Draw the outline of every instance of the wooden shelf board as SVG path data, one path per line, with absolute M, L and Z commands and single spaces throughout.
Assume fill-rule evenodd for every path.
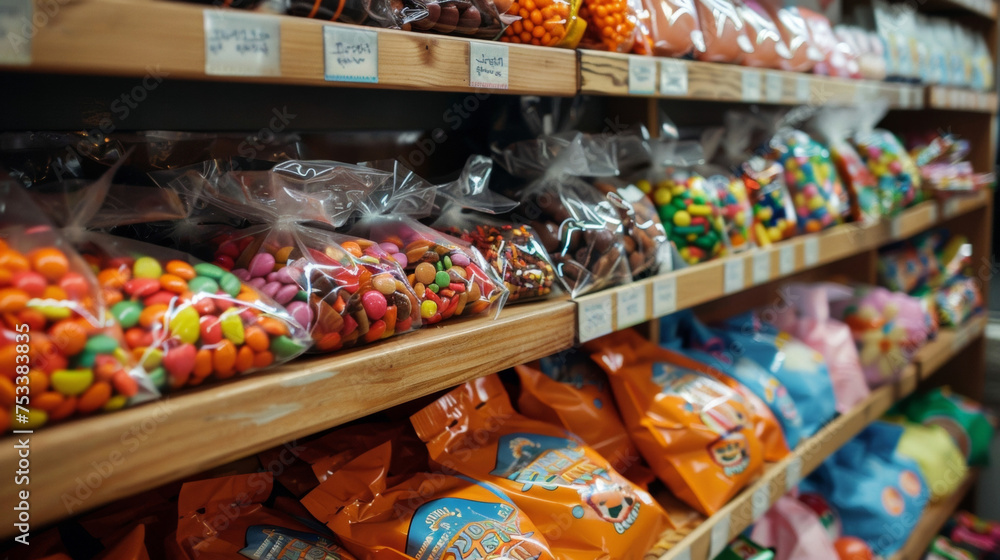
M 753 503 L 755 494 L 762 491 L 767 496 L 768 504 L 773 504 L 790 489 L 788 481 L 789 466 L 794 464 L 793 472 L 797 471 L 804 477 L 813 471 L 828 457 L 872 422 L 882 416 L 896 402 L 915 391 L 924 371 L 930 371 L 929 365 L 941 365 L 948 361 L 932 359 L 939 354 L 954 355 L 964 347 L 955 346 L 951 342 L 941 343 L 940 338 L 921 349 L 898 381 L 874 390 L 868 398 L 848 412 L 837 417 L 812 437 L 802 442 L 790 456 L 780 462 L 767 465 L 764 475 L 745 489 L 718 512 L 681 537 L 668 530 L 661 538 L 661 542 L 646 555 L 646 560 L 672 560 L 682 558 L 697 560 L 710 560 L 710 549 L 713 531 L 718 531 L 717 526 L 728 526 L 726 543 L 733 539 L 755 521 Z M 965 345 L 982 334 L 985 327 L 985 317 L 978 317 L 971 321 L 970 336 L 965 339 Z M 954 335 L 946 329 L 941 332 L 949 342 Z M 676 543 L 671 546 L 663 543 Z
M 930 108 L 996 114 L 998 110 L 998 96 L 996 92 L 982 92 L 943 86 L 930 86 L 926 88 L 927 93 L 926 106 Z
M 892 556 L 890 560 L 921 560 L 924 556 L 925 552 L 941 529 L 973 487 L 979 475 L 978 469 L 972 468 L 969 473 L 956 491 L 948 497 L 928 505 L 904 546 Z
M 31 485 L 45 490 L 31 493 L 31 525 L 38 526 L 174 480 L 479 377 L 571 347 L 573 339 L 574 304 L 564 299 L 515 306 L 504 310 L 499 319 L 471 318 L 389 339 L 378 344 L 330 356 L 302 359 L 265 374 L 250 376 L 110 414 L 50 427 L 31 436 Z M 17 454 L 9 437 L 0 450 L 0 465 L 11 473 L 17 470 Z M 1 534 L 11 535 L 14 511 L 3 511 Z M 15 503 L 15 485 L 0 487 L 0 498 Z M 71 512 L 63 504 L 78 499 L 81 503 Z M 99 466 L 107 464 L 111 471 L 104 475 Z

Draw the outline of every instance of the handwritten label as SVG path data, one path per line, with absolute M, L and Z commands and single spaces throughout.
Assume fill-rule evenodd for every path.
M 656 278 L 653 285 L 653 313 L 654 317 L 661 317 L 674 312 L 677 308 L 677 296 L 676 279 L 673 275 L 668 277 Z
M 479 88 L 498 89 L 505 90 L 509 88 L 509 74 L 510 70 L 509 55 L 509 47 L 503 44 L 475 41 L 471 41 L 469 49 L 470 55 L 470 87 Z
M 756 70 L 745 70 L 742 72 L 741 87 L 741 97 L 743 101 L 752 102 L 756 102 L 761 100 L 762 91 L 762 76 L 760 71 Z
M 766 250 L 762 250 L 753 254 L 753 259 L 752 266 L 753 270 L 752 275 L 753 284 L 755 285 L 764 283 L 770 280 L 771 272 L 771 252 Z
M 617 293 L 617 328 L 620 330 L 641 323 L 647 319 L 646 313 L 647 305 L 647 292 L 646 285 L 642 284 L 623 287 Z
M 628 82 L 629 94 L 634 95 L 652 95 L 656 94 L 657 69 L 656 60 L 649 57 L 631 56 L 629 59 L 629 80 Z
M 33 0 L 0 0 L 0 64 L 19 65 L 27 65 L 31 63 L 32 57 L 32 38 L 37 30 L 31 24 L 33 20 Z
M 723 551 L 729 542 L 730 538 L 730 515 L 727 513 L 718 519 L 711 529 L 710 534 L 710 551 L 709 558 L 715 558 Z
M 809 103 L 811 99 L 811 90 L 809 78 L 802 76 L 798 76 L 796 82 L 796 100 L 802 103 Z
M 325 76 L 326 81 L 370 83 L 378 83 L 378 33 L 372 30 L 330 25 L 323 27 L 324 46 Z
M 205 9 L 203 13 L 206 58 L 205 67 L 205 74 L 231 76 L 279 76 L 281 72 L 280 51 L 280 21 L 275 17 L 210 9 Z
M 946 219 L 956 216 L 960 212 L 960 207 L 958 199 L 954 198 L 946 199 L 943 205 L 943 214 Z
M 780 103 L 783 96 L 783 82 L 782 75 L 776 72 L 768 72 L 766 76 L 766 98 L 768 102 L 775 103 Z
M 666 95 L 687 96 L 689 85 L 688 78 L 688 65 L 682 61 L 671 59 L 660 59 L 660 93 Z
M 754 492 L 751 499 L 752 515 L 752 521 L 755 522 L 761 518 L 766 513 L 770 507 L 770 501 L 771 495 L 770 488 L 770 484 L 764 484 Z
M 781 247 L 779 251 L 779 273 L 783 276 L 790 274 L 795 270 L 795 249 L 794 245 L 789 244 Z
M 744 259 L 740 258 L 726 260 L 724 267 L 724 294 L 730 294 L 742 290 L 745 286 L 745 268 Z
M 804 256 L 805 266 L 810 267 L 815 265 L 818 263 L 820 254 L 819 245 L 819 239 L 815 237 L 807 237 L 804 242 Z
M 612 332 L 612 303 L 610 294 L 602 294 L 578 302 L 578 324 L 579 342 L 585 342 L 603 336 Z
M 802 475 L 802 462 L 801 457 L 795 456 L 790 461 L 785 472 L 785 489 L 786 493 L 797 487 L 801 481 Z

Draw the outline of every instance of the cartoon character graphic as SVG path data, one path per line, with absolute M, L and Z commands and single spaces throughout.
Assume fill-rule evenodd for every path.
M 583 494 L 584 500 L 598 515 L 602 519 L 609 522 L 620 523 L 628 519 L 633 510 L 637 505 L 637 499 L 629 485 L 625 484 L 618 484 L 613 481 L 598 478 L 592 486 L 587 487 Z
M 534 536 L 534 531 L 523 531 L 520 511 L 507 501 L 506 497 L 497 494 L 497 501 L 486 502 L 450 497 L 429 501 L 416 510 L 407 534 L 407 554 L 418 560 L 459 560 L 493 558 L 525 559 L 547 557 L 547 551 Z
M 750 462 L 747 439 L 742 433 L 733 433 L 724 436 L 717 440 L 709 446 L 709 454 L 716 463 L 722 468 L 725 475 L 730 477 L 740 474 L 745 471 Z
M 281 527 L 266 525 L 254 525 L 247 529 L 245 540 L 246 545 L 240 552 L 241 556 L 257 560 L 263 560 L 271 558 L 278 558 L 292 560 L 342 560 L 341 550 L 331 540 L 319 535 L 301 532 Z
M 514 468 L 522 468 L 535 460 L 542 452 L 540 444 L 524 437 L 515 437 L 509 441 L 508 446 L 515 460 L 514 464 Z

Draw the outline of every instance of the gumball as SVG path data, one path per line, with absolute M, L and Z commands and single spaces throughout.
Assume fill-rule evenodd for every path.
M 846 536 L 840 538 L 835 541 L 834 546 L 840 560 L 874 560 L 874 555 L 871 549 L 865 541 L 855 537 Z

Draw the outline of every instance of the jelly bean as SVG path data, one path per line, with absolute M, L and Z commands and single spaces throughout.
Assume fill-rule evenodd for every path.
M 40 428 L 46 424 L 49 420 L 49 415 L 44 411 L 34 408 L 28 408 L 27 412 L 21 414 L 21 418 L 16 418 L 14 414 L 17 409 L 12 408 L 10 416 L 11 418 L 10 423 L 19 430 L 31 430 Z M 25 417 L 27 418 L 27 422 L 18 421 Z
M 274 355 L 269 351 L 265 350 L 254 354 L 254 360 L 253 364 L 256 369 L 264 368 L 270 365 L 274 362 Z
M 276 281 L 272 281 L 259 288 L 262 293 L 273 299 L 274 299 L 279 290 L 285 285 L 280 282 Z
M 66 305 L 41 305 L 35 304 L 30 301 L 28 303 L 30 308 L 35 309 L 45 316 L 46 319 L 53 321 L 70 317 L 73 313 L 71 308 Z
M 356 242 L 350 241 L 346 241 L 340 244 L 343 249 L 355 257 L 361 257 L 363 253 L 360 246 Z
M 292 272 L 294 271 L 301 274 L 300 270 L 290 267 L 285 267 L 273 273 L 273 280 L 269 279 L 269 281 L 276 281 L 285 284 L 289 284 L 297 282 L 294 277 L 293 279 Z
M 406 254 L 400 253 L 395 253 L 391 255 L 394 260 L 404 269 L 407 267 L 409 262 Z
M 45 290 L 48 285 L 46 278 L 39 273 L 32 271 L 21 271 L 13 274 L 11 278 L 11 282 L 14 287 L 25 292 L 31 297 L 38 298 L 42 297 Z
M 246 283 L 252 287 L 259 290 L 263 289 L 267 282 L 265 278 L 253 278 Z M 280 284 L 278 287 L 280 288 Z
M 29 332 L 36 332 L 44 328 L 47 322 L 46 317 L 36 310 L 26 308 L 16 314 L 18 322 L 29 325 Z
M 260 327 L 256 325 L 247 326 L 244 334 L 245 344 L 255 352 L 261 352 L 267 350 L 269 347 L 270 341 L 266 332 Z
M 34 396 L 34 392 L 31 400 L 31 404 L 33 407 L 43 411 L 52 411 L 59 407 L 67 399 L 63 395 L 55 391 L 43 391 Z
M 130 375 L 126 370 L 120 370 L 115 373 L 111 380 L 112 385 L 117 392 L 123 397 L 127 399 L 137 395 L 139 391 L 139 385 L 135 378 Z
M 160 284 L 157 278 L 134 278 L 125 282 L 124 287 L 125 292 L 131 296 L 141 298 L 148 296 L 160 291 Z
M 206 315 L 199 318 L 200 337 L 202 344 L 213 345 L 221 341 L 223 336 L 220 321 L 216 316 Z
M 56 282 L 69 271 L 69 261 L 65 254 L 61 251 L 55 248 L 41 248 L 31 252 L 29 259 L 32 268 L 50 281 Z
M 235 243 L 231 241 L 226 241 L 219 245 L 217 251 L 222 254 L 228 256 L 233 259 L 239 258 L 241 251 L 239 246 Z
M 428 299 L 423 301 L 420 307 L 421 317 L 424 319 L 428 319 L 437 314 L 438 306 L 435 302 Z
M 222 314 L 219 321 L 223 337 L 230 341 L 236 345 L 243 345 L 245 334 L 243 322 L 238 313 L 231 309 Z
M 231 296 L 237 296 L 241 290 L 242 284 L 238 277 L 230 273 L 226 273 L 220 278 L 219 283 L 220 287 L 223 291 Z
M 88 413 L 93 412 L 103 407 L 111 397 L 112 389 L 110 384 L 106 382 L 96 382 L 83 393 L 79 398 L 77 402 L 77 411 L 81 413 Z
M 396 284 L 394 278 L 389 274 L 381 274 L 373 277 L 372 282 L 374 288 L 384 296 L 388 296 L 392 294 L 396 291 Z
M 451 281 L 450 275 L 447 272 L 441 271 L 436 273 L 434 280 L 434 283 L 440 287 L 449 285 Z
M 197 276 L 210 278 L 214 280 L 220 279 L 227 271 L 213 264 L 207 263 L 201 263 L 194 265 L 194 270 Z
M 378 340 L 382 337 L 386 330 L 386 323 L 381 320 L 375 320 L 370 326 L 368 331 L 364 337 L 365 341 L 370 343 Z
M 152 329 L 154 325 L 163 325 L 163 319 L 170 307 L 166 304 L 156 304 L 145 308 L 140 314 L 139 321 L 140 326 L 146 329 Z
M 185 280 L 178 276 L 169 273 L 160 276 L 159 281 L 162 289 L 178 294 L 185 292 L 188 288 Z
M 278 320 L 270 317 L 263 316 L 258 318 L 257 323 L 265 332 L 272 336 L 282 336 L 288 334 L 288 330 L 284 322 Z
M 15 405 L 16 393 L 16 388 L 13 381 L 9 377 L 0 376 L 0 406 L 5 407 L 12 407 Z M 36 392 L 39 394 L 45 390 L 40 390 Z M 34 392 L 36 388 L 30 388 Z
M 274 338 L 271 342 L 269 350 L 275 355 L 280 358 L 286 358 L 294 355 L 302 351 L 302 346 L 297 342 L 288 336 L 282 335 Z
M 453 265 L 453 266 L 466 267 L 472 263 L 468 256 L 460 252 L 455 252 L 450 255 L 450 259 Z
M 248 371 L 253 367 L 255 355 L 252 349 L 246 346 L 242 346 L 237 352 L 235 363 L 235 367 L 236 371 L 242 373 Z
M 5 313 L 14 313 L 20 311 L 26 307 L 30 296 L 22 290 L 14 288 L 4 288 L 0 290 L 0 312 Z
M 272 272 L 275 264 L 275 258 L 270 253 L 262 252 L 257 254 L 252 258 L 248 267 L 251 277 L 263 277 Z
M 228 377 L 234 373 L 237 353 L 236 346 L 231 342 L 227 340 L 223 340 L 212 352 L 212 363 L 215 370 L 215 374 L 220 378 Z
M 150 346 L 153 342 L 153 335 L 148 331 L 141 328 L 130 328 L 125 331 L 125 340 L 127 345 L 131 348 L 140 348 Z
M 170 320 L 169 325 L 171 334 L 179 338 L 184 343 L 192 343 L 196 342 L 200 333 L 199 316 L 197 311 L 188 305 L 178 310 Z
M 147 368 L 149 379 L 157 388 L 163 388 L 167 386 L 168 377 L 165 368 L 161 367 L 156 367 L 151 370 Z
M 166 269 L 168 273 L 187 281 L 194 279 L 197 275 L 194 268 L 188 263 L 178 260 L 172 260 L 166 263 Z
M 124 395 L 115 395 L 108 399 L 107 403 L 101 409 L 106 412 L 109 412 L 122 409 L 128 402 L 128 398 Z
M 220 288 L 216 280 L 210 277 L 200 275 L 188 282 L 188 286 L 191 291 L 195 293 L 201 292 L 202 293 L 214 294 L 218 292 Z
M 415 277 L 417 282 L 424 284 L 430 284 L 434 282 L 437 271 L 434 265 L 424 262 L 417 265 L 415 269 Z
M 207 348 L 200 348 L 196 354 L 193 375 L 197 378 L 201 379 L 211 374 L 213 367 L 213 358 L 212 351 Z
M 238 268 L 231 271 L 233 275 L 234 275 L 242 281 L 245 282 L 249 281 L 251 279 L 251 275 L 247 269 Z
M 85 345 L 85 349 L 90 352 L 97 354 L 109 354 L 118 348 L 118 341 L 112 337 L 105 335 L 97 335 L 90 338 Z
M 296 295 L 298 291 L 298 286 L 293 284 L 291 285 L 286 285 L 279 289 L 277 293 L 275 294 L 274 299 L 278 304 L 284 305 L 290 302 Z
M 93 372 L 89 369 L 80 369 L 70 370 L 62 369 L 53 372 L 50 378 L 50 382 L 53 388 L 60 393 L 66 396 L 75 396 L 81 394 L 93 383 L 94 379 Z
M 308 327 L 312 325 L 313 313 L 308 304 L 301 301 L 295 301 L 286 306 L 286 309 L 299 324 L 303 326 Z
M 14 272 L 27 270 L 31 268 L 31 265 L 28 259 L 20 253 L 14 250 L 8 249 L 0 251 L 0 268 Z
M 377 320 L 382 318 L 385 314 L 387 307 L 387 301 L 384 295 L 380 291 L 372 290 L 362 295 L 362 304 L 367 315 L 372 319 Z M 448 273 L 441 273 L 446 275 Z
M 183 386 L 194 369 L 197 351 L 196 347 L 192 344 L 183 344 L 167 350 L 163 358 L 162 365 L 172 377 L 172 386 Z
M 139 257 L 132 266 L 133 272 L 133 278 L 140 279 L 157 279 L 163 274 L 163 270 L 159 262 L 155 259 L 151 257 Z

